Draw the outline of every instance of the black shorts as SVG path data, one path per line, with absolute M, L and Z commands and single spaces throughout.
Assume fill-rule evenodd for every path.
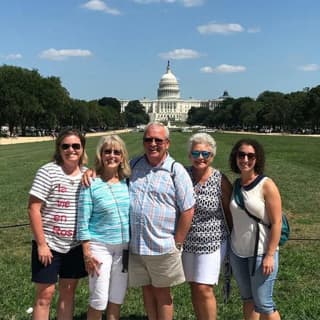
M 38 256 L 37 245 L 35 241 L 32 241 L 32 257 L 31 261 L 32 271 L 32 282 L 41 283 L 47 283 L 52 284 L 57 282 L 58 278 L 73 279 L 79 279 L 87 276 L 84 263 L 82 247 L 81 245 L 72 248 L 69 252 L 65 253 L 61 253 L 51 250 L 53 256 L 52 263 L 46 267 L 39 261 Z

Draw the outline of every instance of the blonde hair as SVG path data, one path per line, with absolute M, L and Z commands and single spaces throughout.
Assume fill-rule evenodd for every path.
M 105 145 L 112 146 L 110 147 L 119 146 L 120 150 L 122 155 L 122 163 L 119 165 L 118 170 L 118 175 L 120 180 L 127 178 L 131 175 L 131 171 L 129 163 L 129 158 L 126 146 L 123 140 L 117 135 L 108 135 L 106 136 L 102 136 L 96 147 L 95 165 L 95 169 L 97 173 L 97 174 L 102 175 L 104 171 L 104 168 L 101 155 L 102 155 L 102 150 Z

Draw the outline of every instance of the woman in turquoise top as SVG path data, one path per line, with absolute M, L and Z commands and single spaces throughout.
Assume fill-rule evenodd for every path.
M 128 154 L 123 140 L 117 135 L 103 136 L 97 145 L 95 163 L 97 176 L 88 188 L 82 188 L 79 199 L 79 207 L 77 227 L 77 238 L 82 241 L 86 270 L 90 274 L 89 281 L 90 298 L 87 319 L 91 320 L 100 319 L 105 308 L 107 308 L 107 319 L 120 319 L 120 307 L 124 300 L 127 287 L 127 274 L 123 269 L 124 258 L 123 254 L 128 247 L 129 237 L 129 198 L 127 180 L 131 173 L 128 161 Z

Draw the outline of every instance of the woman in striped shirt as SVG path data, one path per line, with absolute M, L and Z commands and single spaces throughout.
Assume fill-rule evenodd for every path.
M 53 161 L 42 166 L 37 172 L 30 191 L 28 210 L 31 228 L 33 233 L 32 254 L 32 280 L 35 284 L 36 292 L 33 315 L 33 320 L 49 319 L 50 307 L 55 290 L 55 284 L 59 282 L 59 297 L 57 305 L 57 320 L 71 320 L 73 316 L 74 297 L 78 279 L 87 275 L 84 264 L 81 244 L 76 239 L 76 212 L 81 178 L 85 169 L 83 165 L 87 162 L 87 156 L 85 150 L 85 138 L 79 131 L 67 129 L 60 132 L 55 142 L 55 150 Z

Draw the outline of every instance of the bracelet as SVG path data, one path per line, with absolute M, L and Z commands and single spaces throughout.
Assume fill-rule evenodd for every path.
M 180 251 L 182 251 L 183 245 L 183 243 L 177 242 L 175 244 L 176 248 Z

